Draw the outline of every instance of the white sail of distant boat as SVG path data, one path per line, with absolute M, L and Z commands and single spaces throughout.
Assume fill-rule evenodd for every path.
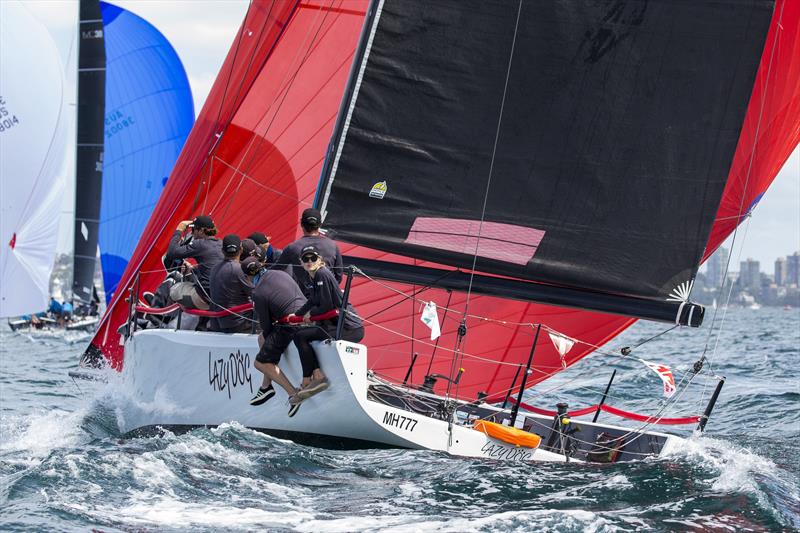
M 65 95 L 64 71 L 56 45 L 45 27 L 18 1 L 2 1 L 0 7 L 0 251 L 0 316 L 4 317 L 40 311 L 48 305 L 49 281 L 57 244 L 59 213 L 65 181 L 63 170 L 69 120 Z

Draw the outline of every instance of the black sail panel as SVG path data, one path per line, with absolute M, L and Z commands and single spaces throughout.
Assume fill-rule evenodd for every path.
M 362 64 L 354 66 L 353 97 L 344 103 L 317 199 L 331 237 L 368 247 L 469 269 L 476 258 L 476 270 L 551 284 L 656 299 L 676 296 L 675 288 L 693 279 L 709 234 L 742 126 L 772 13 L 772 0 L 742 0 L 722 3 L 710 0 L 589 2 L 567 1 L 458 1 L 378 0 Z
M 102 17 L 98 0 L 81 0 L 80 8 L 78 76 L 76 179 L 73 279 L 73 298 L 77 301 L 88 303 L 92 298 L 93 282 L 96 262 L 98 231 L 101 197 L 104 143 L 105 69 L 106 60 Z

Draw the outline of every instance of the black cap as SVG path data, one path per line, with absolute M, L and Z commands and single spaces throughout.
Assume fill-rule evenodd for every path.
M 265 234 L 258 232 L 252 232 L 247 238 L 250 239 L 257 245 L 261 245 L 266 244 L 269 242 Z
M 309 245 L 303 248 L 302 249 L 300 255 L 301 259 L 305 256 L 313 254 L 319 257 L 321 257 L 321 255 L 317 247 L 313 245 Z
M 261 270 L 262 266 L 261 262 L 255 257 L 251 256 L 252 257 L 248 257 L 241 262 L 241 267 L 243 272 L 247 275 L 253 276 Z
M 319 227 L 321 224 L 321 214 L 319 210 L 312 208 L 308 208 L 303 211 L 301 218 L 301 224 L 306 226 Z
M 241 241 L 242 253 L 242 258 L 247 257 L 253 254 L 253 253 L 257 248 L 256 244 L 251 238 L 246 238 Z
M 194 228 L 197 229 L 204 228 L 213 229 L 215 226 L 210 216 L 206 215 L 200 215 L 195 218 L 192 223 Z
M 266 261 L 266 251 L 262 248 L 260 246 L 256 246 L 252 253 L 253 256 L 263 263 L 264 262 Z
M 227 255 L 231 255 L 239 252 L 241 244 L 241 240 L 237 235 L 233 234 L 229 234 L 224 237 L 223 242 L 223 250 Z

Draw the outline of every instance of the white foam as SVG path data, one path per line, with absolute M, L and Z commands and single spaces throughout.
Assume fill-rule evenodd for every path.
M 479 530 L 530 532 L 534 530 L 541 532 L 575 530 L 591 533 L 619 530 L 604 518 L 592 512 L 581 510 L 529 510 L 527 511 L 509 511 L 476 518 L 455 518 L 449 517 L 437 518 L 421 515 L 385 516 L 356 516 L 332 519 L 317 519 L 306 521 L 296 527 L 297 531 L 314 533 L 320 531 L 335 533 L 341 532 L 378 531 L 395 533 L 418 532 L 435 532 L 450 533 Z
M 538 501 L 547 502 L 562 502 L 571 499 L 581 503 L 592 499 L 587 493 L 595 489 L 605 489 L 609 488 L 617 490 L 633 487 L 633 485 L 625 475 L 617 474 L 607 478 L 604 477 L 595 481 L 588 482 L 582 485 L 574 486 L 569 487 L 561 491 L 557 491 L 541 495 Z
M 498 488 L 493 485 L 488 479 L 482 478 L 479 482 L 477 488 L 480 489 L 479 494 L 483 495 L 487 495 L 502 492 Z
M 15 416 L 3 419 L 0 444 L 0 452 L 5 454 L 22 452 L 22 457 L 18 459 L 29 464 L 38 463 L 55 449 L 73 447 L 86 437 L 80 427 L 80 423 L 87 412 L 83 409 L 72 413 L 59 410 L 50 410 L 31 415 Z
M 753 473 L 771 475 L 778 469 L 773 462 L 745 448 L 720 440 L 705 436 L 695 436 L 682 442 L 682 446 L 675 446 L 666 451 L 662 458 L 683 457 L 715 470 L 719 473 L 712 485 L 712 489 L 725 492 L 734 492 L 755 493 L 759 492 L 758 485 L 753 477 Z
M 784 479 L 786 473 L 771 461 L 746 448 L 724 441 L 705 436 L 696 436 L 686 440 L 683 446 L 672 448 L 664 458 L 675 457 L 688 459 L 716 472 L 718 476 L 710 482 L 710 490 L 726 493 L 741 493 L 753 495 L 761 507 L 771 512 L 779 521 L 784 522 L 786 519 L 781 510 L 776 508 L 760 485 L 759 479 L 769 479 L 783 488 L 789 494 L 789 501 L 800 501 L 800 490 L 795 475 L 789 474 L 792 479 Z
M 279 511 L 250 507 L 199 504 L 182 501 L 175 496 L 145 494 L 134 494 L 130 504 L 120 507 L 97 507 L 89 508 L 81 503 L 69 503 L 64 505 L 94 518 L 99 521 L 122 522 L 129 525 L 189 528 L 193 526 L 206 527 L 214 527 L 222 529 L 248 529 L 255 528 L 262 530 L 278 527 L 295 527 L 314 518 L 309 512 L 293 511 Z

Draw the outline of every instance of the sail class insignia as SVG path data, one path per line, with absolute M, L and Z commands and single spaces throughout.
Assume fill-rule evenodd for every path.
M 375 183 L 372 188 L 369 194 L 369 198 L 383 199 L 386 194 L 388 189 L 386 180 L 381 182 Z

